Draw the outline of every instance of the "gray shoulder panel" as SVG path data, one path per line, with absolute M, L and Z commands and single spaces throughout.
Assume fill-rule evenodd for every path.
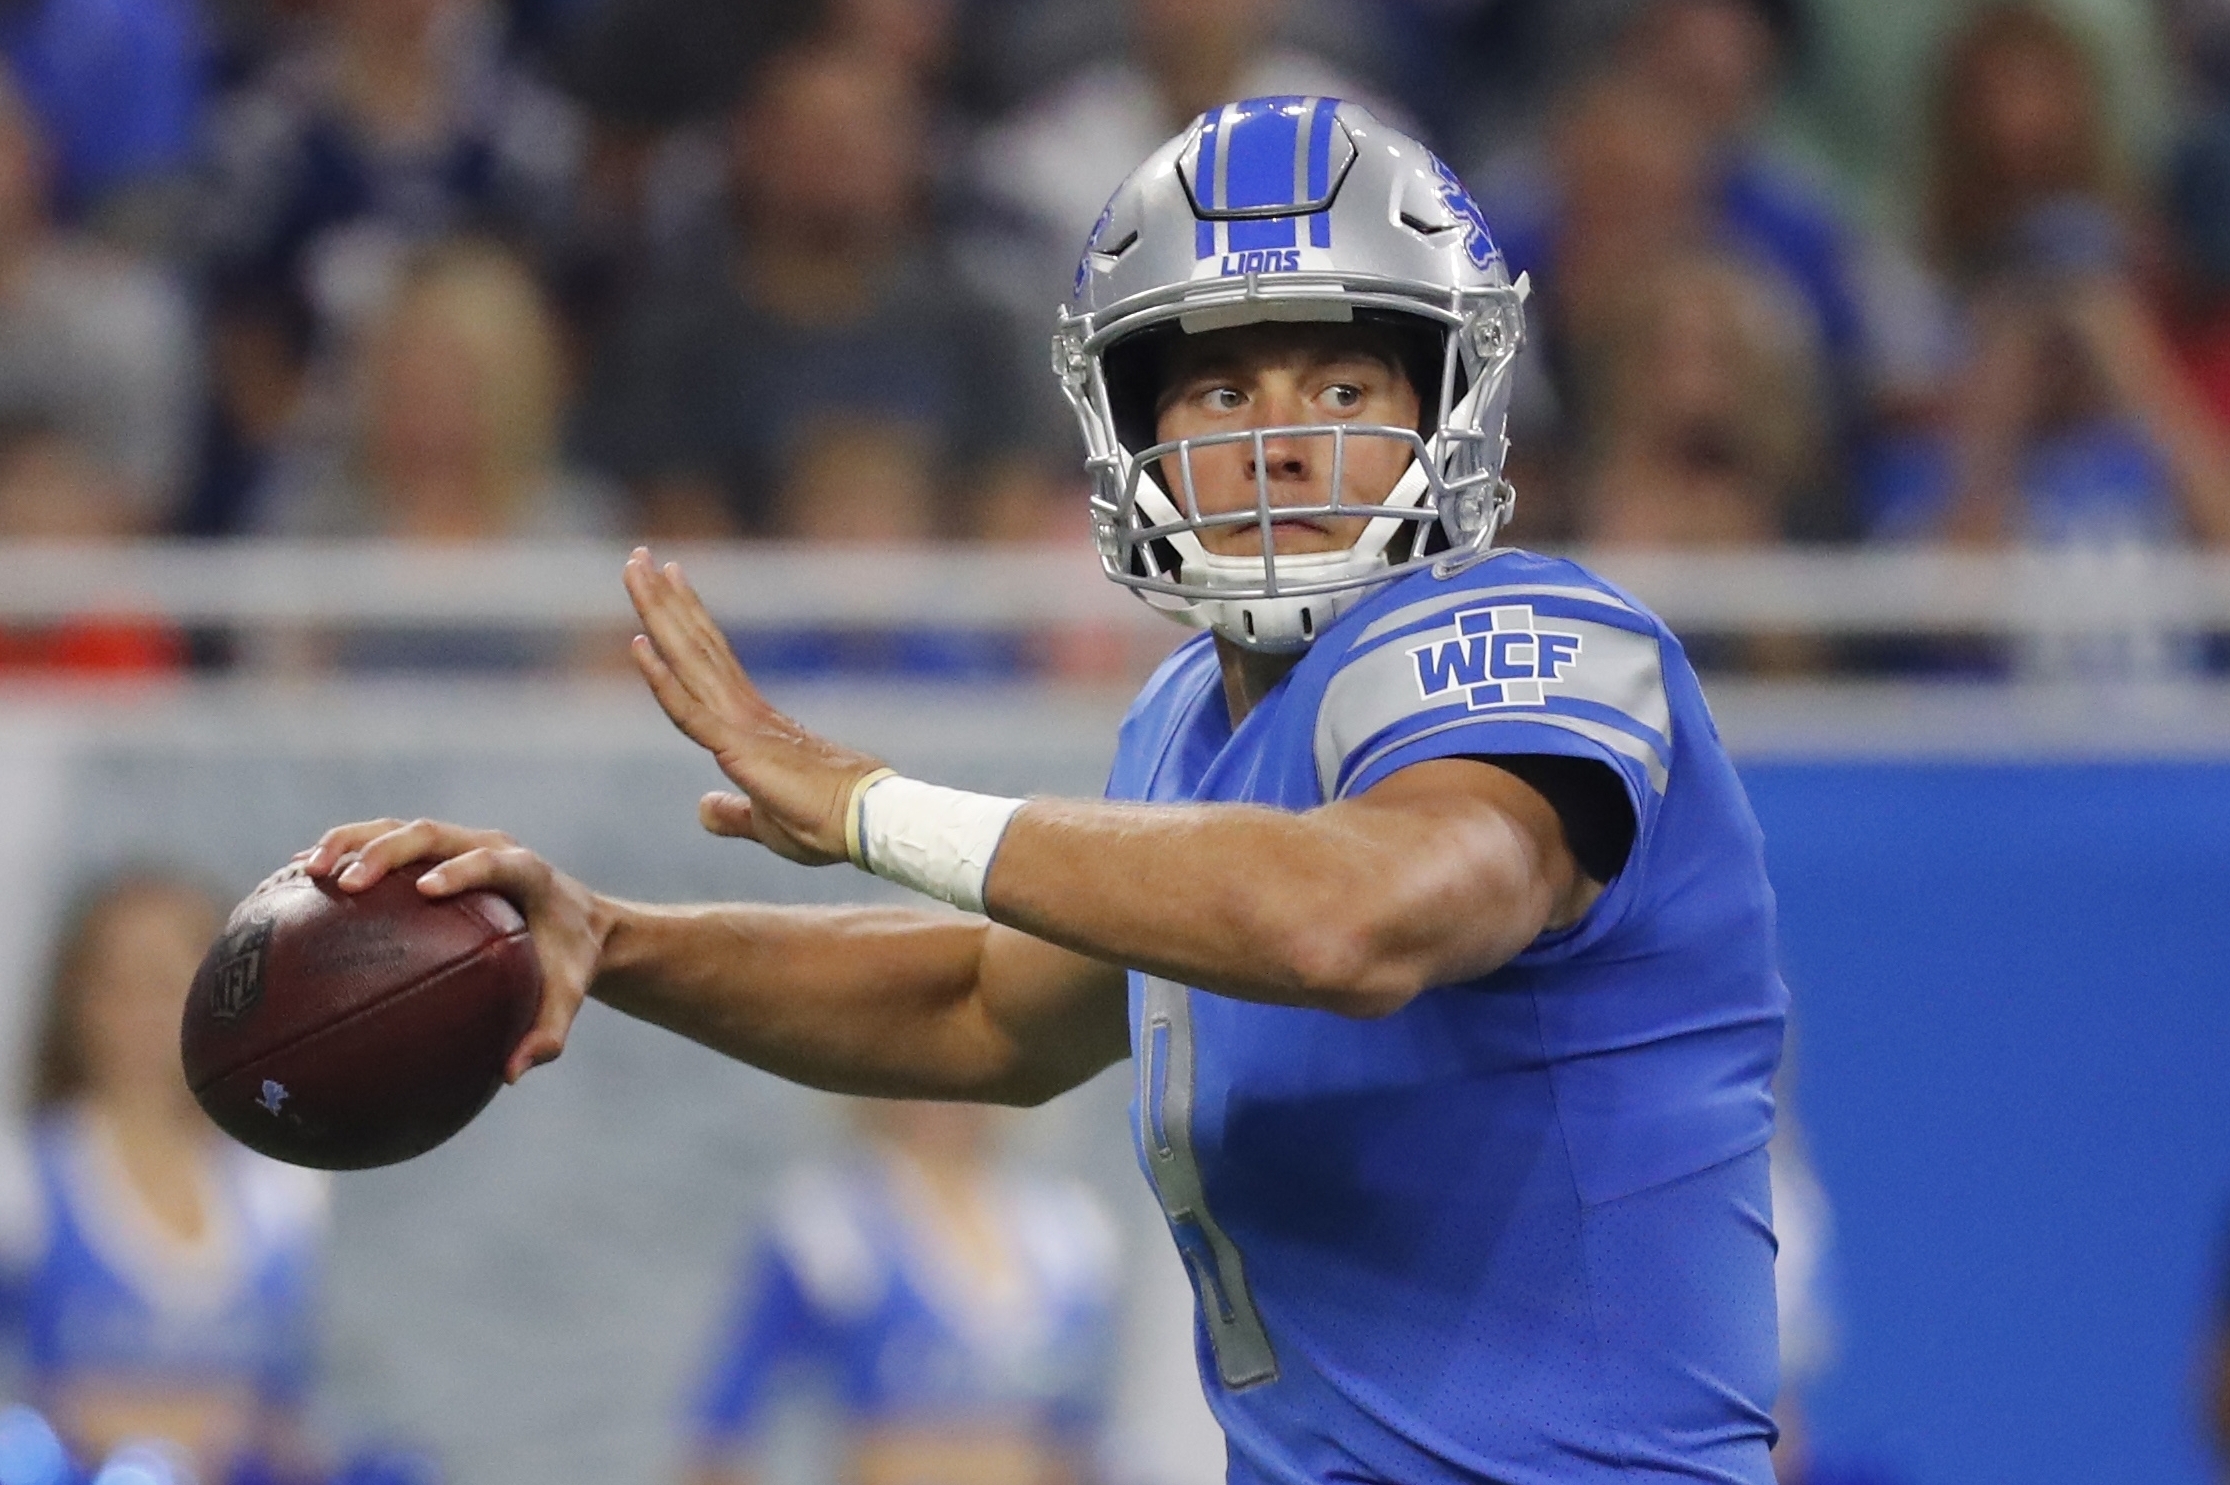
M 1332 798 L 1345 761 L 1379 732 L 1410 717 L 1462 707 L 1450 721 L 1523 720 L 1564 728 L 1629 756 L 1647 758 L 1653 785 L 1662 790 L 1671 742 L 1671 716 L 1658 637 L 1610 624 L 1559 616 L 1536 616 L 1531 606 L 1484 589 L 1477 602 L 1448 612 L 1448 622 L 1381 647 L 1350 662 L 1329 682 L 1315 722 L 1314 758 L 1324 798 Z M 1559 699 L 1584 704 L 1584 709 L 1548 709 Z

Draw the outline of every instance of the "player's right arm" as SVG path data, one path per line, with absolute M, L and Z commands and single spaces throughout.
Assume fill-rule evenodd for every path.
M 399 865 L 425 859 L 443 863 L 419 880 L 431 896 L 489 887 L 519 904 L 533 932 L 545 983 L 542 1012 L 506 1068 L 511 1081 L 560 1052 L 586 996 L 799 1083 L 852 1094 L 1034 1104 L 1074 1086 L 1129 1054 L 1124 976 L 1119 969 L 980 918 L 911 908 L 812 908 L 753 905 L 651 906 L 602 897 L 502 834 L 429 821 L 383 820 L 335 827 L 304 859 L 305 870 L 359 892 Z

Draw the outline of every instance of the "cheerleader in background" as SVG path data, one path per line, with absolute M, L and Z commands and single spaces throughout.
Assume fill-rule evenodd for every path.
M 862 1102 L 855 1113 L 866 1140 L 854 1159 L 795 1172 L 786 1182 L 757 1241 L 695 1412 L 692 1485 L 747 1485 L 766 1436 L 767 1398 L 779 1373 L 800 1363 L 818 1375 L 837 1405 L 844 1485 L 1081 1485 L 1096 1478 L 1100 1422 L 1111 1377 L 1117 1272 L 1113 1226 L 1097 1200 L 1079 1183 L 1027 1176 L 995 1160 L 995 1112 L 974 1105 Z
M 138 869 L 101 881 L 81 896 L 63 924 L 34 1048 L 28 1128 L 0 1141 L 0 1284 L 31 1401 L 48 1416 L 81 1467 L 137 1441 L 167 1441 L 203 1484 L 306 1481 L 321 1476 L 305 1461 L 298 1428 L 316 1351 L 318 1270 L 326 1218 L 326 1179 L 254 1156 L 223 1138 L 202 1115 L 184 1081 L 178 1047 L 182 1007 L 196 966 L 224 919 L 220 903 L 188 876 Z

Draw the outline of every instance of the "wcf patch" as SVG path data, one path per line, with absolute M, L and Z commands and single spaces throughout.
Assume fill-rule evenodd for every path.
M 1437 640 L 1409 650 L 1422 696 L 1428 700 L 1462 689 L 1472 710 L 1511 706 L 1537 706 L 1543 703 L 1545 686 L 1562 680 L 1581 655 L 1582 635 L 1537 627 L 1531 605 L 1505 605 L 1462 610 L 1455 615 L 1457 638 Z

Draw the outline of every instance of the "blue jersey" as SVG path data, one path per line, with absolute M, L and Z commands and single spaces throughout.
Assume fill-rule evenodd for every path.
M 298 1406 L 312 1379 L 316 1349 L 318 1281 L 325 1220 L 327 1178 L 261 1158 L 228 1143 L 217 1152 L 201 1241 L 188 1244 L 167 1233 L 145 1210 L 98 1130 L 81 1114 L 66 1111 L 40 1118 L 27 1141 L 9 1140 L 0 1151 L 0 1294 L 20 1331 L 33 1390 L 49 1394 L 85 1382 L 242 1390 L 281 1410 Z
M 987 1284 L 942 1242 L 917 1176 L 896 1160 L 799 1171 L 780 1192 L 768 1230 L 756 1249 L 695 1411 L 699 1445 L 718 1452 L 755 1436 L 772 1381 L 785 1366 L 804 1363 L 830 1383 L 847 1427 L 998 1428 L 1060 1447 L 1086 1449 L 1094 1440 L 1111 1361 L 1116 1270 L 1112 1229 L 1096 1199 L 1076 1183 L 1002 1176 L 993 1200 L 1011 1260 L 1005 1284 Z
M 1441 757 L 1552 753 L 1601 762 L 1623 782 L 1637 829 L 1626 864 L 1578 923 L 1546 934 L 1485 979 L 1433 989 L 1375 1022 L 1229 999 L 1133 972 L 1130 991 L 1138 1148 L 1195 1283 L 1202 1373 L 1240 1485 L 1425 1485 L 1429 1482 L 1565 1485 L 1642 1476 L 1766 1485 L 1776 1358 L 1767 1144 L 1785 1008 L 1759 831 L 1678 642 L 1640 605 L 1574 564 L 1508 550 L 1449 577 L 1423 571 L 1388 584 L 1343 616 L 1234 730 L 1208 636 L 1185 644 L 1153 677 L 1126 720 L 1108 794 L 1120 800 L 1244 802 L 1302 811 L 1364 791 L 1407 765 Z

